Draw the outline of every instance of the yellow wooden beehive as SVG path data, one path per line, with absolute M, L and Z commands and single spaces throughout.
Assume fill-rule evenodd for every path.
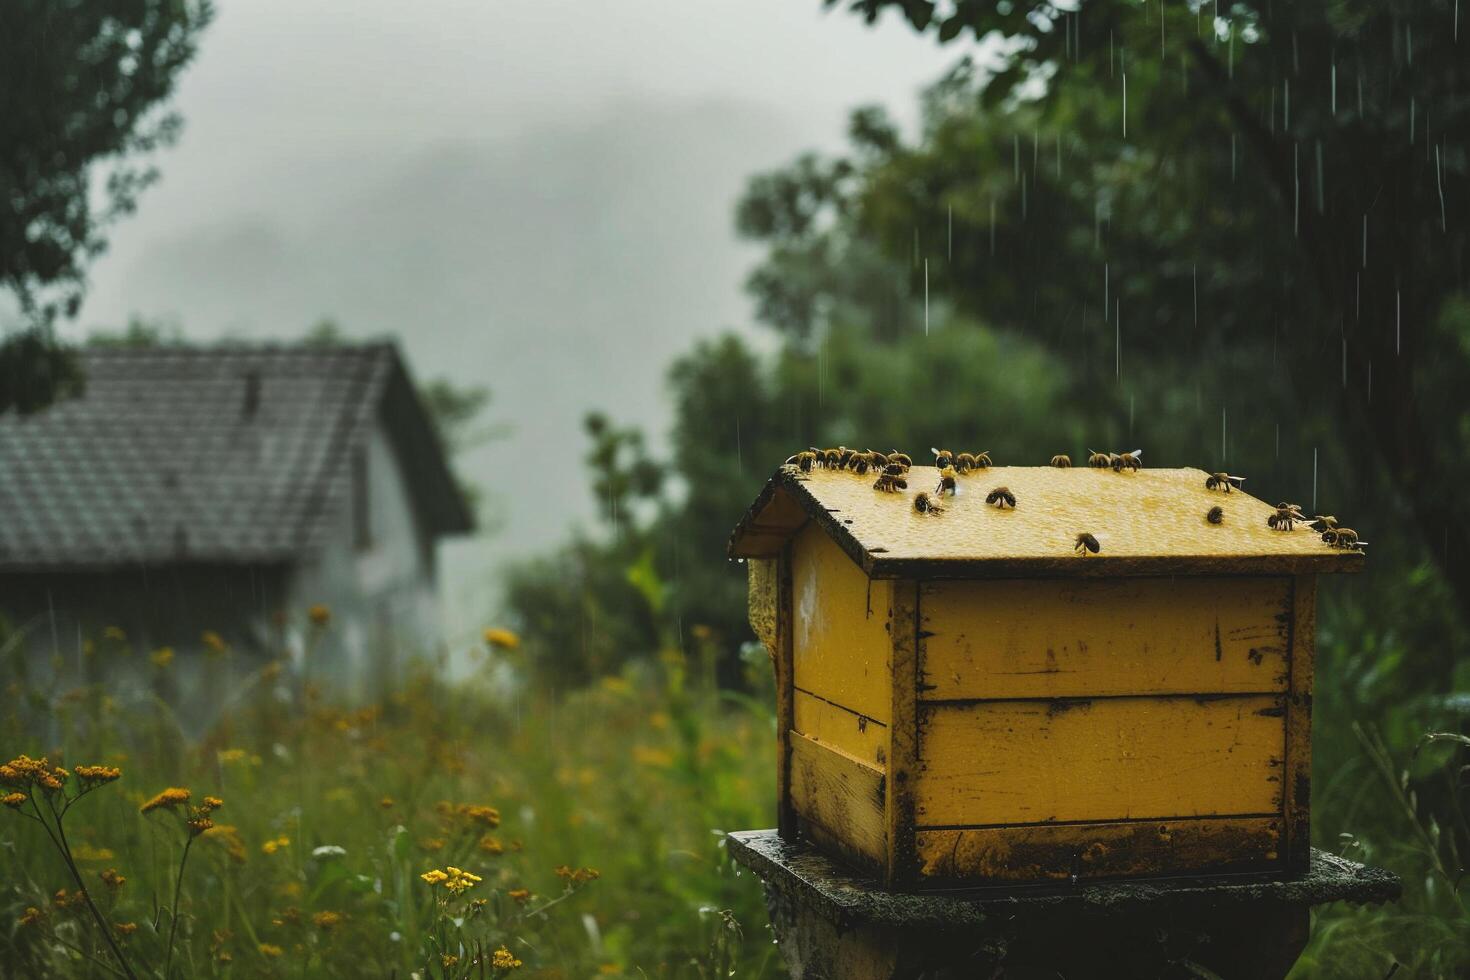
M 778 687 L 780 829 L 876 874 L 890 887 L 1247 871 L 1292 873 L 1305 869 L 1309 854 L 1310 724 L 1316 573 L 1357 570 L 1363 554 L 1331 548 L 1305 526 L 1283 533 L 1266 525 L 1273 507 L 1244 493 L 1207 490 L 1202 470 L 996 467 L 964 475 L 942 514 L 919 514 L 912 499 L 939 482 L 935 468 L 913 467 L 905 493 L 877 493 L 870 475 L 786 466 L 772 478 L 731 535 L 730 554 L 749 561 L 751 624 L 774 657 Z M 1004 484 L 1017 498 L 1014 509 L 986 505 L 987 491 Z M 1081 532 L 1096 537 L 1096 555 L 1075 550 Z M 1218 525 L 1205 516 L 1216 505 L 1224 512 Z

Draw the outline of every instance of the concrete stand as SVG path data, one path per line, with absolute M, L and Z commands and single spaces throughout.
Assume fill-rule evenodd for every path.
M 1397 876 L 1313 849 L 1309 873 L 1286 881 L 1246 875 L 1202 879 L 1180 878 L 1060 884 L 915 893 L 888 892 L 805 846 L 784 842 L 774 830 L 732 833 L 728 839 L 730 855 L 762 880 L 774 933 L 794 980 L 971 980 L 975 978 L 1064 978 L 1107 977 L 1279 978 L 1285 975 L 1308 941 L 1311 907 L 1340 900 L 1375 904 L 1396 899 L 1402 890 Z

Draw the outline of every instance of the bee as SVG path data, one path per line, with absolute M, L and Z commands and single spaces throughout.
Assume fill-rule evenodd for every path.
M 908 473 L 908 468 L 897 462 L 887 462 L 882 469 L 882 473 L 892 476 L 904 476 Z
M 896 450 L 886 455 L 886 459 L 888 463 L 901 465 L 905 473 L 912 467 L 912 461 L 911 457 L 904 453 Z
M 880 467 L 887 462 L 881 455 L 870 450 L 866 451 L 853 451 L 847 463 L 847 468 L 860 476 L 866 475 L 869 470 Z M 875 464 L 875 459 L 881 461 Z
M 902 477 L 885 472 L 880 474 L 873 486 L 876 491 L 895 493 L 907 488 L 907 482 Z
M 1206 515 L 1207 522 L 1213 525 L 1219 525 L 1223 523 L 1224 513 L 1223 508 L 1219 506 L 1214 506 L 1209 509 Z
M 944 508 L 931 498 L 927 492 L 920 491 L 914 498 L 914 507 L 915 511 L 921 514 L 936 514 L 944 512 Z
M 1357 533 L 1354 529 L 1339 527 L 1333 527 L 1322 531 L 1321 539 L 1331 547 L 1348 550 L 1360 550 L 1369 543 L 1360 540 Z
M 983 469 L 990 468 L 993 464 L 988 452 L 974 454 L 974 469 Z
M 997 507 L 1001 509 L 1012 508 L 1016 507 L 1016 497 L 1007 487 L 1001 486 L 992 490 L 986 497 L 986 503 Z
M 951 451 L 934 448 L 930 448 L 935 457 L 935 465 L 937 469 L 941 469 L 952 467 L 955 462 L 955 456 Z
M 1096 538 L 1091 533 L 1083 532 L 1077 535 L 1074 550 L 1080 555 L 1085 555 L 1085 553 L 1097 554 L 1100 550 L 1100 545 Z
M 1300 509 L 1299 505 L 1280 502 L 1275 509 L 1267 518 L 1267 526 L 1275 530 L 1291 531 L 1297 523 L 1306 523 L 1306 519 Z
M 810 473 L 814 465 L 818 464 L 819 456 L 818 450 L 810 449 L 798 453 L 790 457 L 785 461 L 785 465 L 794 466 L 802 473 Z
M 1320 532 L 1324 532 L 1336 529 L 1340 526 L 1338 520 L 1335 516 L 1329 515 L 1319 515 L 1312 520 L 1309 525 L 1314 530 Z
M 1114 472 L 1120 472 L 1124 470 L 1137 471 L 1142 469 L 1141 456 L 1142 450 L 1136 450 L 1121 454 L 1111 454 L 1109 458 L 1110 464 Z
M 1108 468 L 1113 464 L 1109 454 L 1097 452 L 1089 450 L 1088 465 L 1094 468 Z
M 945 467 L 940 472 L 940 480 L 934 492 L 934 496 L 943 496 L 946 492 L 952 496 L 956 494 L 957 487 L 957 473 L 953 467 Z
M 1229 494 L 1233 489 L 1240 489 L 1245 477 L 1234 476 L 1224 472 L 1218 472 L 1208 475 L 1204 485 L 1207 490 L 1220 490 Z
M 1070 456 L 1063 454 L 1053 455 L 1050 461 L 1050 466 L 1058 468 L 1070 468 L 1072 464 Z
M 849 452 L 843 445 L 838 447 L 822 450 L 820 454 L 820 462 L 823 467 L 829 469 L 841 469 Z

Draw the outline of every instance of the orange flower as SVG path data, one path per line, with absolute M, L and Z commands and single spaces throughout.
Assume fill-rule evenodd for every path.
M 165 808 L 172 808 L 187 803 L 191 797 L 191 793 L 187 788 L 169 787 L 159 793 L 140 807 L 140 813 L 148 813 L 154 810 Z
M 331 617 L 331 612 L 329 607 L 324 604 L 313 604 L 308 610 L 308 618 L 312 624 L 317 627 L 325 627 L 330 623 Z

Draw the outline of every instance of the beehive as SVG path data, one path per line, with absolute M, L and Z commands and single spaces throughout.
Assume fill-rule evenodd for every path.
M 912 497 L 939 482 L 933 467 L 913 467 L 905 493 L 876 493 L 871 475 L 781 467 L 731 535 L 730 554 L 749 561 L 751 624 L 775 659 L 778 687 L 780 829 L 871 872 L 893 887 L 1250 871 L 1287 873 L 1305 869 L 1309 853 L 1310 740 L 1316 574 L 1359 569 L 1363 554 L 1330 548 L 1308 527 L 1284 532 L 1266 526 L 1273 507 L 1242 492 L 1210 491 L 1200 470 L 995 467 L 964 476 L 941 514 L 919 514 Z M 1013 510 L 986 505 L 987 492 L 1004 484 L 1018 499 Z M 1079 554 L 1073 546 L 1083 531 L 1097 538 L 1098 554 Z M 1219 525 L 1205 518 L 1215 505 L 1224 511 Z

